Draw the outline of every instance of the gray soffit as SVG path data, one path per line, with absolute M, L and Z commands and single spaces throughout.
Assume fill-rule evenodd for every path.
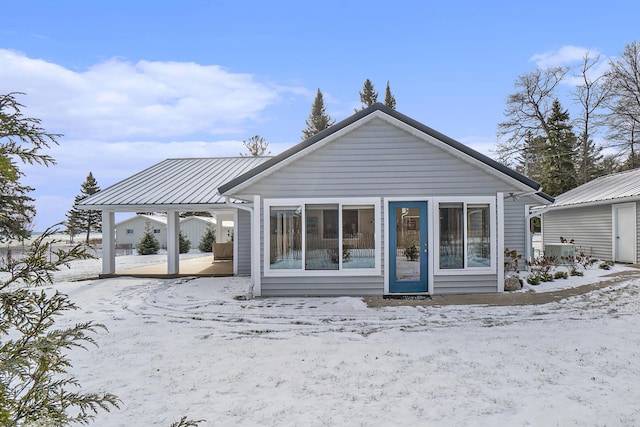
M 555 198 L 552 208 L 577 205 L 592 204 L 621 201 L 640 198 L 640 169 L 633 170 L 600 177 L 584 184 L 560 195 Z
M 358 112 L 285 151 L 253 169 L 231 180 L 218 188 L 220 194 L 224 194 L 248 180 L 307 148 L 376 111 L 380 111 L 434 138 L 504 174 L 524 184 L 534 190 L 541 190 L 538 183 L 453 139 L 430 128 L 380 103 L 376 103 L 371 106 Z M 552 202 L 553 198 L 541 192 L 538 195 Z
M 199 207 L 205 208 L 224 204 L 224 198 L 218 193 L 217 188 L 224 183 L 254 168 L 269 159 L 269 157 L 230 157 L 228 158 L 197 158 L 167 159 L 88 197 L 76 204 L 80 208 L 123 210 L 129 209 L 142 210 L 160 210 L 164 208 L 180 206 L 194 209 Z

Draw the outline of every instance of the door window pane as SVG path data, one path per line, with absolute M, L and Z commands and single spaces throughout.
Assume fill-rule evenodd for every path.
M 464 268 L 463 241 L 463 203 L 442 203 L 439 207 L 439 221 L 440 227 L 439 232 L 440 240 L 439 244 L 440 256 L 440 269 L 460 269 Z
M 305 270 L 335 270 L 339 269 L 340 258 L 338 232 L 338 204 L 319 205 L 309 204 L 305 206 L 306 227 L 305 238 Z
M 491 266 L 490 251 L 490 209 L 488 204 L 467 204 L 467 267 L 487 267 Z
M 420 263 L 421 242 L 420 229 L 420 208 L 401 208 L 395 208 L 396 228 L 396 274 L 395 281 L 416 281 L 420 280 L 420 274 L 421 270 Z
M 270 268 L 275 269 L 302 269 L 301 239 L 302 235 L 301 226 L 302 224 L 300 207 L 272 207 L 270 210 Z
M 343 268 L 375 268 L 375 233 L 374 210 L 374 206 L 343 206 L 342 213 L 342 256 Z

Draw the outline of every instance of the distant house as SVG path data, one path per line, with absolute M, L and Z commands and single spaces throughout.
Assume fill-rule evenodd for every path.
M 561 237 L 567 240 L 573 240 L 577 250 L 582 250 L 587 254 L 602 260 L 610 260 L 618 262 L 640 263 L 638 244 L 638 225 L 640 211 L 637 206 L 640 201 L 640 168 L 597 178 L 558 196 L 553 204 L 549 205 L 542 217 L 542 238 L 544 244 L 559 243 Z
M 166 248 L 167 242 L 167 220 L 165 216 L 151 215 L 135 215 L 116 224 L 116 244 L 121 245 L 131 245 L 132 248 L 136 248 L 148 228 L 151 231 L 159 242 L 161 247 Z
M 198 248 L 203 235 L 211 228 L 216 231 L 216 241 L 223 243 L 233 240 L 233 212 L 226 215 L 219 215 L 215 218 L 211 217 L 195 216 L 190 216 L 180 219 L 180 230 L 185 238 L 189 240 L 191 244 L 191 248 Z M 218 228 L 218 222 L 220 225 Z
M 121 245 L 131 245 L 132 248 L 136 248 L 147 228 L 151 230 L 163 249 L 167 247 L 167 217 L 159 215 L 148 215 L 140 214 L 122 221 L 115 225 L 116 233 L 116 244 Z M 233 214 L 226 214 L 217 218 L 198 216 L 190 216 L 180 219 L 179 226 L 183 236 L 189 240 L 191 249 L 199 247 L 200 240 L 209 228 L 216 230 L 216 241 L 221 242 L 226 242 L 232 240 L 233 232 Z M 217 220 L 221 221 L 221 227 L 217 227 Z
M 168 242 L 167 274 L 179 274 L 177 242 L 179 212 L 228 210 L 234 214 L 233 248 L 234 273 L 251 275 L 254 295 L 271 296 L 315 295 L 408 295 L 503 292 L 504 286 L 504 248 L 524 253 L 527 246 L 528 216 L 530 206 L 547 204 L 554 200 L 541 192 L 539 184 L 460 143 L 384 105 L 376 103 L 272 158 L 168 159 L 79 202 L 78 208 L 103 210 L 103 274 L 115 274 L 115 259 L 109 246 L 114 211 L 167 212 Z

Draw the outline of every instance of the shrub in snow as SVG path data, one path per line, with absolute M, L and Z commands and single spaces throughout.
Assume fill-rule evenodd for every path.
M 160 245 L 158 241 L 155 237 L 151 229 L 147 229 L 144 234 L 137 246 L 137 254 L 142 255 L 157 254 L 160 248 Z
M 209 227 L 203 235 L 199 243 L 199 250 L 202 252 L 212 252 L 212 244 L 216 242 L 215 231 L 214 227 Z
M 191 244 L 190 240 L 186 239 L 186 238 L 180 230 L 179 235 L 179 253 L 189 253 Z

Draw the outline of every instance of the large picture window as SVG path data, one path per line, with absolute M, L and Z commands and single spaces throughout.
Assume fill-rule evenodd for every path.
M 493 203 L 449 202 L 439 202 L 438 206 L 439 222 L 438 228 L 439 250 L 439 269 L 444 270 L 474 269 L 481 268 L 492 268 L 495 264 L 492 253 L 492 248 L 495 232 L 492 226 Z
M 265 257 L 268 267 L 266 271 L 281 274 L 292 274 L 295 270 L 320 273 L 334 271 L 344 271 L 353 274 L 372 274 L 381 267 L 376 261 L 381 251 L 377 247 L 379 238 L 376 238 L 378 210 L 374 201 L 367 199 L 368 203 L 362 203 L 363 199 L 349 199 L 348 201 L 327 203 L 323 200 L 312 203 L 302 203 L 291 205 L 289 200 L 267 200 L 265 202 L 265 212 L 269 212 L 268 223 L 269 249 Z

